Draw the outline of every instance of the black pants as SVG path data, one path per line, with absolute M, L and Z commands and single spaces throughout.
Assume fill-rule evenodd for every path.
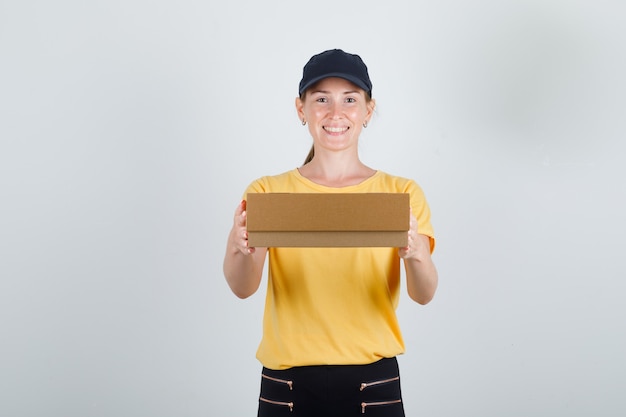
M 277 371 L 263 368 L 259 401 L 258 417 L 335 417 L 366 416 L 405 417 L 401 395 L 399 371 L 396 358 L 386 358 L 367 365 L 356 365 L 306 366 Z

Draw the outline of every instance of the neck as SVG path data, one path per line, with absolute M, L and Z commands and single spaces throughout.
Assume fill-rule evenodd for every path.
M 299 169 L 300 174 L 306 178 L 318 184 L 333 187 L 344 187 L 358 184 L 375 174 L 376 171 L 363 164 L 358 158 L 347 158 L 337 155 L 333 157 L 322 155 L 315 155 L 313 160 Z

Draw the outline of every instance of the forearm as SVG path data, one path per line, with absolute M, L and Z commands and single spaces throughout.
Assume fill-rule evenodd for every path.
M 415 259 L 404 259 L 407 283 L 407 290 L 410 297 L 415 301 L 423 305 L 431 301 L 436 291 L 438 284 L 438 273 L 432 260 L 429 255 L 426 259 L 417 260 Z
M 228 251 L 225 256 L 223 267 L 224 275 L 229 286 L 235 295 L 241 298 L 247 298 L 256 292 L 259 287 L 261 281 L 266 250 L 261 250 L 260 248 L 253 253 L 246 255 L 238 251 Z

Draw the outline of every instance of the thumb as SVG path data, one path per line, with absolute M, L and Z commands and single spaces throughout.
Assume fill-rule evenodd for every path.
M 242 200 L 238 206 L 237 207 L 235 213 L 235 223 L 240 226 L 245 226 L 246 224 L 246 200 Z

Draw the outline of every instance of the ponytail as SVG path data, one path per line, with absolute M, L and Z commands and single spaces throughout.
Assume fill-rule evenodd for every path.
M 314 146 L 312 146 L 305 160 L 303 165 L 305 165 L 311 161 L 313 159 L 314 155 Z

